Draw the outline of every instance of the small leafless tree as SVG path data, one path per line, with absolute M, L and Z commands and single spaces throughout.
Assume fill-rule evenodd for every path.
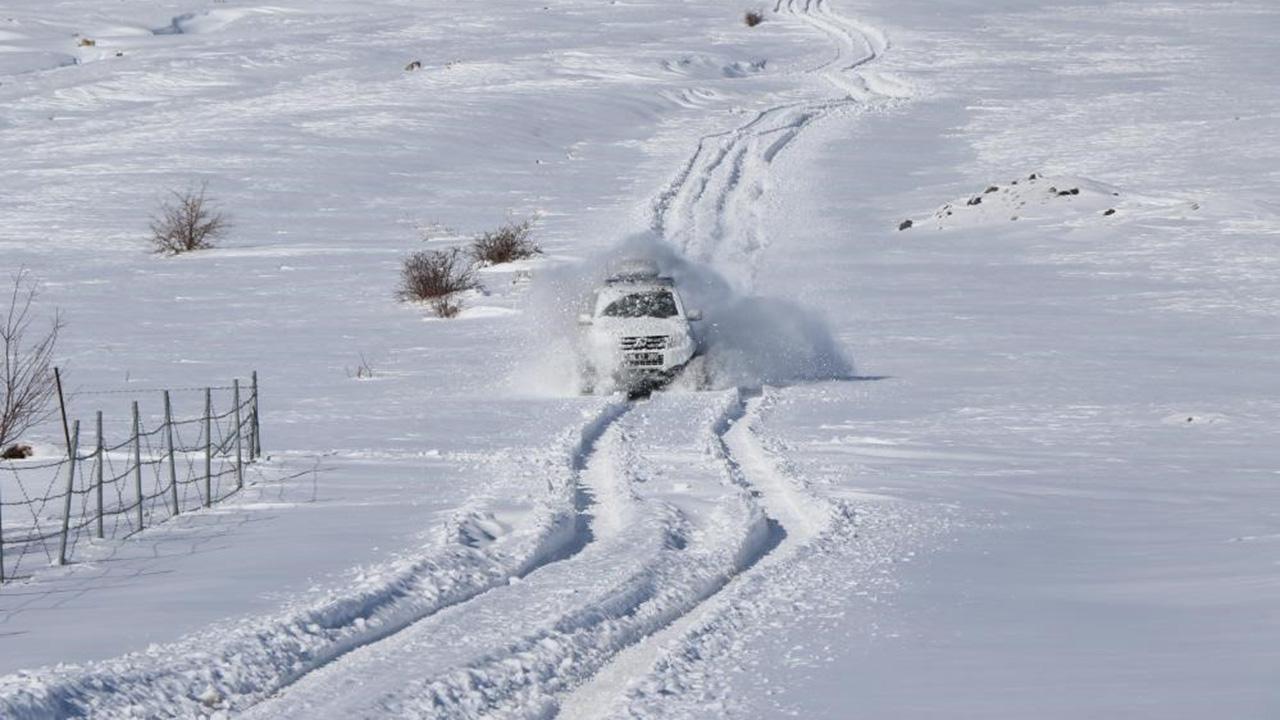
M 403 300 L 428 302 L 439 317 L 454 317 L 462 307 L 455 295 L 479 287 L 474 266 L 458 247 L 445 250 L 417 251 L 406 258 L 402 267 L 400 287 L 397 294 Z
M 521 259 L 525 259 L 541 253 L 541 249 L 531 237 L 533 221 L 531 219 L 518 222 L 509 222 L 490 232 L 486 232 L 473 239 L 470 250 L 473 257 L 477 262 L 490 265 L 504 264 Z
M 1 450 L 36 425 L 47 419 L 51 413 L 56 392 L 53 357 L 58 337 L 63 325 L 60 315 L 55 314 L 48 326 L 42 330 L 34 327 L 33 306 L 38 295 L 38 285 L 25 268 L 13 276 L 11 289 L 8 295 L 8 306 L 0 317 L 0 352 L 4 353 L 0 365 L 0 445 Z
M 361 380 L 370 379 L 374 378 L 375 374 L 371 364 L 367 359 L 364 353 L 359 353 L 359 364 L 352 368 L 347 366 L 346 371 L 348 377 Z
M 156 253 L 175 254 L 211 248 L 217 240 L 225 236 L 231 225 L 229 218 L 223 213 L 212 208 L 206 196 L 207 183 L 202 183 L 199 190 L 171 191 L 171 197 L 162 201 L 158 214 L 153 217 L 150 227 L 152 234 L 151 240 Z

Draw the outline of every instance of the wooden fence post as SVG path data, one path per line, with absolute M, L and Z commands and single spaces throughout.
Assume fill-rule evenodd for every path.
M 69 439 L 68 453 L 69 465 L 67 486 L 66 490 L 57 565 L 61 566 L 66 564 L 66 552 L 68 540 L 69 524 L 73 495 L 76 464 L 76 458 L 79 435 L 79 420 L 75 420 Z
M 105 448 L 103 428 L 103 414 L 100 410 L 96 412 L 96 435 L 97 445 L 95 453 L 97 460 L 95 484 L 96 484 L 96 535 L 98 539 L 104 539 L 104 493 L 103 486 L 104 480 Z
M 255 460 L 261 456 L 260 422 L 259 405 L 259 389 L 258 374 L 255 369 L 251 374 L 252 384 L 252 395 L 251 436 L 250 459 Z
M 212 431 L 213 427 L 211 389 L 205 387 L 205 408 L 204 425 L 205 445 L 204 449 L 205 477 L 205 507 L 212 507 L 212 486 L 211 482 L 212 472 Z
M 171 400 L 169 390 L 163 391 L 166 441 L 168 459 L 173 516 L 177 516 L 180 512 L 179 500 L 177 487 L 175 449 L 173 439 L 173 425 Z
M 5 583 L 4 558 L 3 525 L 3 493 L 0 491 L 0 584 Z
M 233 381 L 233 395 L 235 427 L 236 472 L 237 486 L 237 490 L 242 489 L 243 485 L 242 422 L 241 407 L 240 382 L 238 378 Z
M 141 444 L 140 412 L 137 401 L 132 401 L 132 410 L 133 454 L 135 489 L 137 503 L 136 514 L 138 531 L 142 531 L 144 524 L 144 499 L 142 483 Z

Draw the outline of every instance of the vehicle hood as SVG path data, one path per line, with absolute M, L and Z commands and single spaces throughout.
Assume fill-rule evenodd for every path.
M 663 319 L 657 318 L 614 318 L 600 317 L 593 320 L 590 331 L 593 336 L 612 339 L 617 339 L 628 336 L 665 335 L 681 337 L 689 334 L 689 327 L 685 318 L 677 317 Z

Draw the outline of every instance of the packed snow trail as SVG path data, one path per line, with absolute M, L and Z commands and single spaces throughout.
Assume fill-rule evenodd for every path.
M 761 199 L 768 190 L 770 164 L 812 123 L 839 109 L 868 107 L 872 103 L 909 95 L 909 89 L 864 68 L 888 49 L 888 40 L 878 31 L 849 20 L 831 11 L 826 0 L 778 0 L 773 11 L 781 17 L 798 19 L 826 35 L 836 47 L 832 59 L 802 73 L 800 78 L 817 77 L 837 90 L 838 95 L 783 103 L 760 111 L 752 120 L 733 130 L 708 135 L 699 141 L 695 152 L 654 202 L 651 228 L 690 259 L 710 265 L 731 280 L 742 291 L 751 291 L 767 242 L 760 228 Z
M 780 468 L 777 460 L 763 445 L 757 426 L 765 401 L 763 395 L 745 401 L 734 414 L 724 418 L 718 432 L 720 447 L 726 459 L 730 479 L 760 505 L 774 540 L 774 547 L 752 567 L 730 582 L 736 586 L 748 578 L 770 577 L 770 568 L 783 563 L 840 519 L 853 520 L 853 511 L 837 507 L 813 494 Z M 718 597 L 688 613 L 667 627 L 624 651 L 598 674 L 559 701 L 559 718 L 566 720 L 587 720 L 604 717 L 611 711 L 619 710 L 631 684 L 646 677 L 660 661 L 669 646 L 679 647 L 685 636 L 722 610 L 716 603 Z M 843 525 L 852 529 L 852 522 Z
M 759 614 L 759 598 L 773 595 L 769 590 L 794 586 L 794 558 L 822 553 L 832 544 L 850 544 L 856 536 L 857 518 L 852 505 L 823 500 L 782 469 L 784 462 L 763 447 L 757 426 L 767 399 L 759 397 L 744 405 L 739 416 L 727 420 L 720 437 L 733 479 L 757 500 L 780 545 L 757 566 L 732 581 L 735 586 L 654 636 L 634 646 L 563 700 L 558 716 L 570 720 L 604 717 L 662 717 L 676 697 L 690 698 L 685 709 L 699 713 L 725 711 L 695 678 L 747 617 Z M 768 244 L 761 229 L 761 201 L 768 189 L 771 163 L 813 123 L 839 109 L 864 109 L 877 102 L 910 96 L 907 87 L 864 68 L 886 52 L 889 43 L 881 32 L 833 13 L 825 0 L 778 0 L 774 13 L 801 20 L 833 40 L 832 58 L 804 72 L 837 89 L 838 96 L 783 103 L 759 112 L 751 121 L 733 130 L 703 137 L 695 152 L 654 202 L 651 228 L 686 257 L 713 267 L 744 293 L 751 293 Z M 862 560 L 872 565 L 885 549 L 880 546 Z
M 541 567 L 524 578 L 433 616 L 381 642 L 360 649 L 303 679 L 282 695 L 244 715 L 253 718 L 322 717 L 472 717 L 496 712 L 508 717 L 542 717 L 556 708 L 556 696 L 589 678 L 615 654 L 684 615 L 774 548 L 781 537 L 777 527 L 765 518 L 724 437 L 745 407 L 737 391 L 713 394 L 659 395 L 638 404 L 607 430 L 581 476 L 590 507 L 592 542 L 576 556 Z

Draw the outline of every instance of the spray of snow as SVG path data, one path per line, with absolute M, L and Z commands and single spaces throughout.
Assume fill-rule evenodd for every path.
M 558 396 L 579 392 L 579 359 L 584 350 L 579 344 L 578 314 L 588 312 L 592 290 L 601 284 L 621 259 L 641 258 L 656 262 L 662 274 L 673 278 L 688 310 L 701 310 L 704 319 L 693 324 L 702 346 L 711 388 L 754 387 L 846 378 L 854 375 L 853 363 L 839 345 L 823 318 L 810 310 L 788 300 L 744 295 L 710 266 L 689 260 L 653 233 L 635 234 L 584 262 L 548 269 L 535 281 L 528 305 L 525 345 L 529 362 L 514 370 L 510 379 L 513 391 L 525 394 Z M 613 388 L 602 384 L 596 392 L 608 392 Z

